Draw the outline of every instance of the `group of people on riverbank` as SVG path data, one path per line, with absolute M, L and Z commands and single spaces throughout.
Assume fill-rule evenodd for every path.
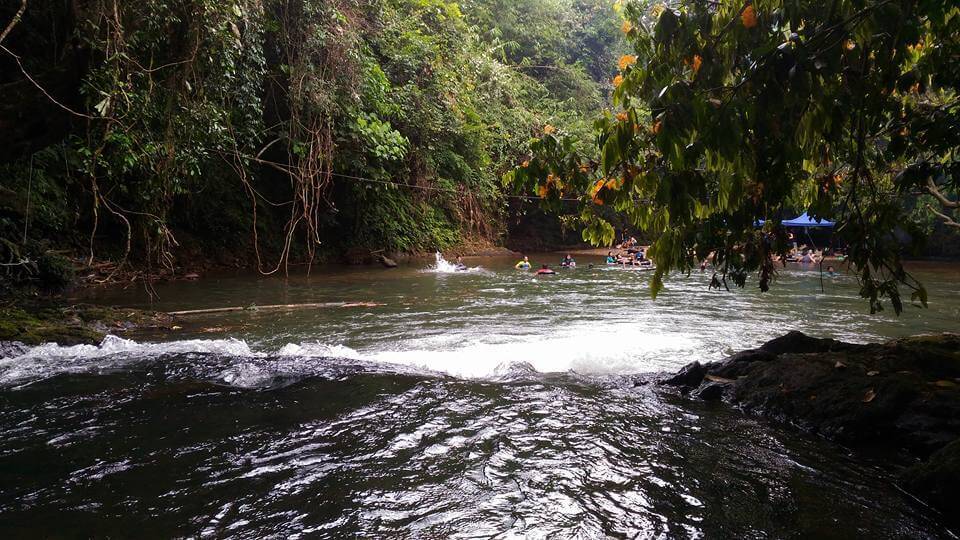
M 653 261 L 647 258 L 645 250 L 642 248 L 629 247 L 625 252 L 619 252 L 615 254 L 612 250 L 608 252 L 605 261 L 607 265 L 617 265 L 638 267 L 642 269 L 654 269 Z
M 800 247 L 791 249 L 784 258 L 777 257 L 776 262 L 790 262 L 804 264 L 819 264 L 824 261 L 830 259 L 835 259 L 839 262 L 845 261 L 845 255 L 839 251 L 832 252 L 828 249 L 821 250 L 809 249 L 805 246 Z

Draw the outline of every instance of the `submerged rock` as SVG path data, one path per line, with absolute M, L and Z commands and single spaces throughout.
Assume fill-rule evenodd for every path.
M 693 397 L 705 400 L 723 399 L 747 412 L 793 425 L 847 445 L 881 445 L 908 451 L 922 462 L 904 475 L 903 486 L 946 512 L 960 499 L 960 398 L 960 336 L 951 334 L 905 338 L 882 344 L 851 344 L 829 339 L 817 339 L 798 332 L 790 333 L 765 344 L 758 349 L 741 352 L 722 361 L 701 365 L 695 361 L 661 383 L 681 387 Z M 955 513 L 947 512 L 949 519 L 957 520 Z

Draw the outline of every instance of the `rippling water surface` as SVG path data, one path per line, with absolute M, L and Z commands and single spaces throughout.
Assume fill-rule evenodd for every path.
M 931 309 L 870 317 L 848 276 L 828 278 L 799 267 L 783 270 L 772 294 L 707 292 L 707 275 L 675 276 L 655 303 L 644 289 L 650 274 L 631 270 L 586 267 L 587 257 L 578 269 L 543 279 L 510 269 L 510 260 L 468 260 L 484 268 L 462 273 L 425 272 L 428 261 L 391 271 L 376 269 L 333 270 L 288 279 L 227 276 L 161 286 L 152 305 L 139 288 L 102 290 L 91 300 L 165 310 L 312 302 L 373 302 L 381 305 L 197 316 L 170 334 L 108 338 L 100 347 L 42 347 L 9 353 L 0 362 L 0 537 L 127 537 L 131 536 L 439 538 L 758 538 L 951 538 L 940 517 L 895 488 L 892 472 L 865 457 L 714 405 L 687 401 L 648 383 L 651 372 L 676 368 L 692 360 L 712 360 L 794 329 L 858 342 L 928 331 L 956 331 L 960 301 L 957 266 L 925 266 L 915 269 L 931 290 Z

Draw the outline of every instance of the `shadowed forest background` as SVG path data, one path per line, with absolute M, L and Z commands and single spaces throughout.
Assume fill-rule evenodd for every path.
M 0 10 L 6 29 L 0 48 L 0 257 L 2 286 L 29 284 L 55 289 L 72 281 L 76 272 L 133 269 L 152 276 L 215 265 L 255 267 L 266 273 L 326 260 L 369 260 L 371 252 L 420 252 L 451 248 L 474 250 L 503 245 L 519 249 L 552 249 L 582 241 L 575 204 L 551 205 L 550 214 L 522 195 L 536 192 L 504 188 L 502 177 L 530 157 L 531 142 L 557 129 L 595 169 L 616 81 L 630 67 L 623 5 L 605 0 L 466 0 L 236 0 L 60 1 L 7 2 Z M 902 198 L 929 240 L 917 255 L 957 256 L 956 232 L 924 208 L 933 200 L 921 191 Z M 606 206 L 595 210 L 621 233 L 627 220 Z M 656 5 L 648 11 L 632 6 L 652 28 Z
M 210 262 L 258 266 L 266 272 L 286 265 L 341 257 L 352 248 L 397 251 L 424 251 L 464 244 L 499 245 L 507 232 L 507 216 L 518 216 L 524 204 L 504 197 L 500 178 L 525 152 L 530 138 L 548 124 L 560 124 L 589 142 L 591 121 L 609 100 L 612 74 L 623 45 L 617 12 L 604 0 L 548 0 L 520 3 L 501 0 L 265 1 L 151 0 L 143 2 L 85 1 L 31 2 L 0 50 L 0 127 L 5 143 L 0 150 L 0 258 L 11 265 L 25 259 L 35 263 L 5 271 L 5 280 L 69 281 L 68 255 L 92 264 L 99 260 L 123 261 L 154 272 Z M 547 238 L 560 237 L 557 220 L 542 218 Z M 20 2 L 0 8 L 0 19 L 12 20 Z

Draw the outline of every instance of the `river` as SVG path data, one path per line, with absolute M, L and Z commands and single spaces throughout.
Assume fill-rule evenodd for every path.
M 456 272 L 425 259 L 397 269 L 324 267 L 310 276 L 266 277 L 237 274 L 157 285 L 153 299 L 139 286 L 93 290 L 77 300 L 162 310 L 327 302 L 324 308 L 233 312 L 189 317 L 172 332 L 108 338 L 100 347 L 44 345 L 0 359 L 0 537 L 115 537 L 144 536 L 380 538 L 954 538 L 939 516 L 895 487 L 894 474 L 880 459 L 742 415 L 721 405 L 689 401 L 651 383 L 651 373 L 676 369 L 693 360 L 714 360 L 793 330 L 863 343 L 923 332 L 957 331 L 960 314 L 960 273 L 955 265 L 917 264 L 911 268 L 930 290 L 930 309 L 908 306 L 906 313 L 870 315 L 850 275 L 826 276 L 797 264 L 781 271 L 772 291 L 707 291 L 708 275 L 673 276 L 656 302 L 648 295 L 649 272 L 604 266 L 598 258 L 580 257 L 578 268 L 541 278 L 513 269 L 510 258 L 468 259 L 469 272 Z M 558 255 L 533 255 L 534 262 L 557 262 Z

